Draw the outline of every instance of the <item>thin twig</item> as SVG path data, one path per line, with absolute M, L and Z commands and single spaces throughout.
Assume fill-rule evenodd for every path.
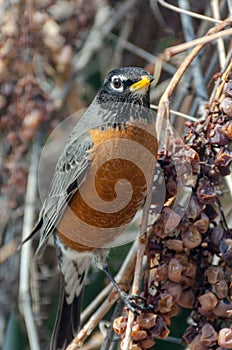
M 171 10 L 179 13 L 183 13 L 188 15 L 192 17 L 204 20 L 211 22 L 217 23 L 221 23 L 222 21 L 217 20 L 213 18 L 196 13 L 191 11 L 187 11 L 176 6 L 170 4 L 163 0 L 155 0 L 161 5 Z
M 110 309 L 118 299 L 119 297 L 118 293 L 115 290 L 114 292 L 110 294 L 103 304 L 101 306 L 92 316 L 73 340 L 70 345 L 65 349 L 67 350 L 76 350 L 80 348 L 87 337 L 89 336 L 100 321 Z
M 101 304 L 112 291 L 114 287 L 113 287 L 112 283 L 109 283 L 93 300 L 82 312 L 81 315 L 81 323 L 85 322 L 91 315 L 96 308 Z
M 223 78 L 222 79 L 223 75 L 221 78 L 217 80 L 212 92 L 210 98 L 209 102 L 211 103 L 214 98 L 216 98 L 216 94 L 218 90 L 219 85 L 220 85 Z M 232 46 L 228 53 L 226 57 L 226 59 L 224 67 L 222 68 L 220 73 L 222 73 L 223 74 L 227 68 L 230 61 L 231 61 L 232 57 Z
M 100 349 L 101 350 L 109 350 L 111 346 L 112 340 L 115 334 L 112 326 L 115 319 L 120 316 L 123 308 L 123 301 L 121 300 L 119 300 L 116 306 L 112 316 L 111 319 L 110 326 L 106 335 L 103 343 Z
M 62 90 L 58 89 L 54 89 L 52 92 L 52 97 L 57 100 L 61 105 L 64 100 L 69 92 L 75 80 L 82 70 L 89 64 L 90 60 L 102 47 L 104 43 L 104 39 L 108 36 L 112 29 L 125 17 L 126 13 L 130 12 L 131 8 L 136 4 L 137 0 L 126 0 L 114 11 L 113 15 L 107 3 L 103 0 L 99 0 L 97 3 L 98 7 L 97 12 L 95 16 L 95 21 L 81 50 L 74 56 L 73 61 L 73 67 L 72 74 L 65 85 Z
M 229 17 L 232 17 L 232 4 L 231 0 L 227 0 L 228 11 L 229 13 Z
M 166 30 L 166 23 L 164 19 L 157 3 L 157 1 L 151 0 L 150 1 L 150 6 L 154 16 L 157 22 L 161 28 L 165 28 Z
M 208 95 L 205 86 L 199 57 L 196 57 L 194 61 L 192 62 L 191 66 L 191 70 L 195 88 L 197 96 L 204 101 L 208 100 Z M 180 17 L 181 19 L 185 40 L 186 42 L 190 42 L 194 40 L 195 39 L 195 35 L 193 25 L 192 18 L 189 18 L 186 14 L 182 13 L 181 13 Z M 186 0 L 180 0 L 178 1 L 180 8 L 184 9 L 188 11 L 190 7 L 188 1 Z
M 127 40 L 132 32 L 135 19 L 135 14 L 132 12 L 127 15 L 120 31 L 120 33 L 117 44 L 114 51 L 113 60 L 112 58 L 113 67 L 120 67 L 122 64 L 122 56 L 123 54 L 124 46 L 122 43 L 122 39 Z
M 172 78 L 169 85 L 162 96 L 160 100 L 157 116 L 156 130 L 157 134 L 162 141 L 163 134 L 165 133 L 164 126 L 165 122 L 170 119 L 169 103 L 169 99 L 184 73 L 191 63 L 192 61 L 207 43 L 207 41 L 196 46 L 191 52 L 185 59 L 176 72 Z M 208 31 L 207 35 L 212 39 L 213 34 L 218 32 L 226 27 L 231 24 L 231 19 L 227 19 L 221 23 Z
M 221 37 L 217 40 L 218 56 L 220 64 L 220 68 L 224 67 L 226 54 L 225 53 L 225 48 L 224 43 Z M 211 0 L 211 3 L 212 13 L 215 19 L 220 19 L 219 1 L 217 0 Z
M 31 307 L 30 291 L 29 282 L 29 271 L 31 260 L 31 240 L 28 240 L 21 248 L 20 278 L 19 285 L 19 307 L 24 318 L 26 326 L 31 350 L 40 350 L 38 336 L 35 324 Z M 40 137 L 37 133 L 37 136 L 33 145 L 31 155 L 31 159 L 29 171 L 27 188 L 25 202 L 24 219 L 23 223 L 22 238 L 23 241 L 29 235 L 33 227 L 35 211 L 35 207 L 37 196 L 37 179 L 39 160 L 40 141 Z
M 214 99 L 219 100 L 221 97 L 225 84 L 230 73 L 232 69 L 232 58 L 231 60 L 232 54 L 232 49 L 231 49 L 227 56 L 225 65 L 223 68 L 224 72 L 220 80 L 218 80 L 217 84 L 216 84 L 211 96 L 211 101 Z M 229 174 L 229 175 L 225 177 L 225 181 L 229 190 L 231 197 L 232 195 L 232 174 Z
M 140 57 L 143 58 L 149 62 L 155 62 L 158 60 L 160 60 L 160 58 L 141 48 L 126 40 L 122 38 L 120 38 L 120 42 L 121 46 L 128 50 L 130 52 L 131 52 Z M 162 68 L 168 72 L 168 73 L 173 74 L 176 72 L 176 68 L 174 67 L 170 64 L 164 61 L 162 63 Z M 118 36 L 112 33 L 110 33 L 110 37 L 115 38 L 118 40 L 119 38 Z
M 149 213 L 152 199 L 152 194 L 153 178 L 155 170 L 155 161 L 151 170 L 148 188 L 147 189 L 147 194 L 146 201 L 144 206 L 142 220 L 140 228 L 140 234 L 138 238 L 138 249 L 136 262 L 135 269 L 134 278 L 132 288 L 132 292 L 131 290 L 132 295 L 139 295 L 141 282 L 142 270 L 143 260 L 147 244 L 147 230 Z M 128 350 L 130 346 L 131 339 L 131 335 L 133 324 L 135 318 L 135 314 L 130 310 L 128 314 L 127 326 L 125 334 L 124 342 L 123 343 L 122 350 Z
M 72 342 L 67 348 L 67 350 L 74 350 L 79 348 L 104 316 L 118 299 L 119 295 L 115 290 L 109 294 L 107 298 L 104 299 L 105 301 L 91 317 L 81 330 L 76 337 Z M 134 272 L 136 255 L 137 251 L 137 241 L 133 243 L 133 244 L 120 270 L 114 279 L 122 286 L 129 286 Z M 109 288 L 107 286 L 105 289 Z
M 171 47 L 167 48 L 164 53 L 165 59 L 169 60 L 171 57 L 177 54 L 187 50 L 197 45 L 204 45 L 215 40 L 219 38 L 226 37 L 232 35 L 232 28 L 231 28 L 218 32 L 217 32 L 213 34 L 207 35 L 203 37 L 193 40 L 190 42 L 185 43 Z
M 222 76 L 220 80 L 220 83 L 218 87 L 215 95 L 215 99 L 219 99 L 222 94 L 222 92 L 223 90 L 228 77 L 232 69 L 232 58 L 227 66 L 225 71 Z
M 171 109 L 170 108 L 170 113 L 172 114 L 180 117 L 194 122 L 198 121 L 198 119 L 196 118 L 181 112 L 175 111 Z M 158 110 L 158 106 L 153 104 L 150 105 L 151 109 Z

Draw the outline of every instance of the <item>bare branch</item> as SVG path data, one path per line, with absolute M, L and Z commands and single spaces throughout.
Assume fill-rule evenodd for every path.
M 172 114 L 188 120 L 195 122 L 199 119 L 196 118 L 191 116 L 192 115 L 188 115 L 184 113 L 183 113 L 170 109 L 170 113 Z M 153 104 L 150 105 L 151 109 L 158 110 L 158 106 Z
M 190 42 L 185 43 L 171 47 L 165 50 L 165 58 L 168 60 L 173 56 L 188 49 L 193 47 L 197 45 L 204 45 L 217 39 L 220 38 L 226 37 L 232 35 L 232 28 L 228 29 L 226 29 L 220 32 L 215 33 L 210 35 L 207 35 L 203 37 L 193 40 Z
M 31 261 L 31 239 L 21 247 L 20 279 L 19 286 L 19 306 L 22 314 L 24 318 L 27 330 L 31 350 L 40 350 L 38 336 L 35 324 L 31 307 L 30 291 L 29 280 L 29 272 Z M 35 205 L 37 197 L 37 178 L 39 161 L 40 139 L 38 133 L 33 145 L 31 155 L 31 159 L 29 171 L 27 188 L 25 202 L 24 220 L 23 223 L 22 240 L 28 237 L 33 228 L 35 211 Z
M 179 13 L 183 13 L 188 15 L 192 17 L 204 20 L 211 22 L 217 23 L 221 23 L 222 21 L 206 16 L 190 11 L 187 11 L 181 8 L 170 4 L 163 0 L 155 0 L 161 5 L 171 10 Z
M 176 72 L 173 77 L 169 85 L 160 100 L 159 107 L 157 115 L 157 119 L 156 130 L 158 136 L 162 135 L 163 126 L 166 117 L 170 119 L 169 103 L 169 99 L 180 80 L 186 70 L 189 66 L 192 61 L 207 43 L 208 41 L 197 45 L 185 59 Z M 212 39 L 213 34 L 221 34 L 217 32 L 222 30 L 226 27 L 231 24 L 231 19 L 227 19 L 221 23 L 208 31 L 207 35 Z M 232 31 L 232 29 L 228 30 Z
M 123 38 L 120 38 L 120 45 L 129 51 L 142 58 L 143 58 L 149 62 L 155 62 L 158 60 L 160 60 L 160 58 L 141 48 L 128 41 Z M 171 74 L 173 74 L 176 72 L 176 68 L 174 67 L 170 64 L 164 61 L 162 61 L 162 68 Z M 114 35 L 116 34 L 111 33 L 110 36 L 118 39 L 118 36 Z
M 225 63 L 225 56 L 226 58 L 225 49 L 224 43 L 221 37 L 217 40 L 217 44 L 218 54 L 220 64 L 220 68 L 224 67 Z M 217 0 L 211 0 L 211 6 L 213 15 L 215 19 L 220 19 L 219 1 Z
M 146 200 L 143 211 L 143 215 L 141 224 L 140 229 L 140 234 L 138 238 L 138 249 L 136 262 L 135 269 L 134 278 L 132 288 L 132 292 L 131 290 L 132 295 L 139 295 L 142 275 L 142 266 L 145 252 L 147 244 L 147 230 L 149 213 L 152 199 L 152 193 L 153 179 L 155 168 L 155 163 L 154 163 L 150 173 L 149 186 L 147 190 L 147 195 Z M 129 311 L 126 330 L 122 350 L 128 350 L 130 345 L 132 328 L 135 316 L 135 314 L 131 311 Z

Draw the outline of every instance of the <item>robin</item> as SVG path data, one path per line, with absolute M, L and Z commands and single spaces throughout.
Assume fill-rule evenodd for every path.
M 134 312 L 137 304 L 116 284 L 107 267 L 106 259 L 109 249 L 116 237 L 121 234 L 132 220 L 144 201 L 146 195 L 147 183 L 157 151 L 157 142 L 154 132 L 154 118 L 151 112 L 149 91 L 153 76 L 143 69 L 135 67 L 126 67 L 112 70 L 106 77 L 102 87 L 68 138 L 62 153 L 58 160 L 48 196 L 44 203 L 38 221 L 29 238 L 39 230 L 41 234 L 38 250 L 42 247 L 49 237 L 54 233 L 54 242 L 62 278 L 62 288 L 59 307 L 50 347 L 51 350 L 65 349 L 77 333 L 80 321 L 81 300 L 83 288 L 86 276 L 93 257 L 100 269 L 104 270 L 113 283 L 125 303 Z

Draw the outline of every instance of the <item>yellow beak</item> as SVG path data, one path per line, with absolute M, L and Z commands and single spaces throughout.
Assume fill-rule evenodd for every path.
M 137 82 L 133 84 L 129 87 L 130 91 L 135 92 L 139 90 L 144 88 L 148 88 L 153 80 L 154 80 L 154 77 L 151 75 L 144 75 L 146 76 L 141 76 L 141 80 L 140 80 Z

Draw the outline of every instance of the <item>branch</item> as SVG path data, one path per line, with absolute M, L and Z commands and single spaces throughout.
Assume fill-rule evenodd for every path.
M 31 260 L 31 239 L 21 246 L 20 278 L 19 285 L 19 307 L 24 318 L 25 322 L 30 345 L 31 350 L 40 350 L 38 336 L 35 324 L 31 307 L 30 291 L 29 282 L 29 272 Z M 24 219 L 23 224 L 22 237 L 22 241 L 27 237 L 28 237 L 33 227 L 35 211 L 35 206 L 37 198 L 37 178 L 39 161 L 40 147 L 40 136 L 37 134 L 35 141 L 32 148 L 30 166 L 29 171 L 27 188 L 25 202 Z
M 143 210 L 143 215 L 141 224 L 140 229 L 140 234 L 138 238 L 138 249 L 136 262 L 135 269 L 134 277 L 131 294 L 134 295 L 139 295 L 140 289 L 140 285 L 142 273 L 142 265 L 145 252 L 147 244 L 147 230 L 149 213 L 152 199 L 152 194 L 153 178 L 155 170 L 155 161 L 152 168 L 150 174 L 149 185 L 147 189 L 147 195 L 145 204 Z M 135 314 L 130 310 L 128 314 L 127 326 L 124 340 L 122 350 L 128 350 L 130 346 L 132 328 L 135 317 Z
M 224 43 L 221 37 L 217 41 L 218 56 L 220 64 L 220 68 L 224 67 L 225 63 L 225 56 L 226 58 L 225 49 Z M 219 5 L 219 1 L 217 0 L 211 0 L 211 5 L 212 11 L 214 18 L 219 19 L 220 17 Z
M 162 133 L 165 132 L 165 128 L 163 128 L 166 116 L 170 119 L 169 100 L 173 92 L 180 80 L 183 75 L 191 63 L 192 61 L 209 41 L 209 40 L 197 45 L 185 59 L 176 72 L 172 78 L 167 88 L 162 96 L 160 100 L 159 107 L 157 114 L 157 118 L 156 131 L 159 138 L 162 138 Z M 203 39 L 207 38 L 207 39 L 214 40 L 215 38 L 214 34 L 218 34 L 218 32 L 222 30 L 229 25 L 231 25 L 231 19 L 227 19 L 221 23 L 208 31 L 207 36 L 203 37 Z M 232 35 L 232 28 L 230 28 L 231 33 Z M 224 34 L 226 30 L 222 32 Z M 167 52 L 168 50 L 164 51 Z M 228 29 L 227 32 L 228 34 Z
M 161 5 L 171 10 L 179 13 L 183 13 L 192 17 L 204 20 L 211 22 L 217 23 L 221 23 L 222 21 L 216 19 L 203 15 L 190 11 L 185 10 L 181 8 L 170 4 L 163 0 L 155 0 Z
M 232 28 L 228 29 L 226 29 L 221 32 L 213 34 L 209 36 L 206 36 L 193 40 L 190 42 L 185 43 L 171 47 L 165 50 L 165 58 L 168 60 L 173 56 L 181 52 L 193 47 L 197 45 L 204 45 L 217 39 L 232 35 Z

